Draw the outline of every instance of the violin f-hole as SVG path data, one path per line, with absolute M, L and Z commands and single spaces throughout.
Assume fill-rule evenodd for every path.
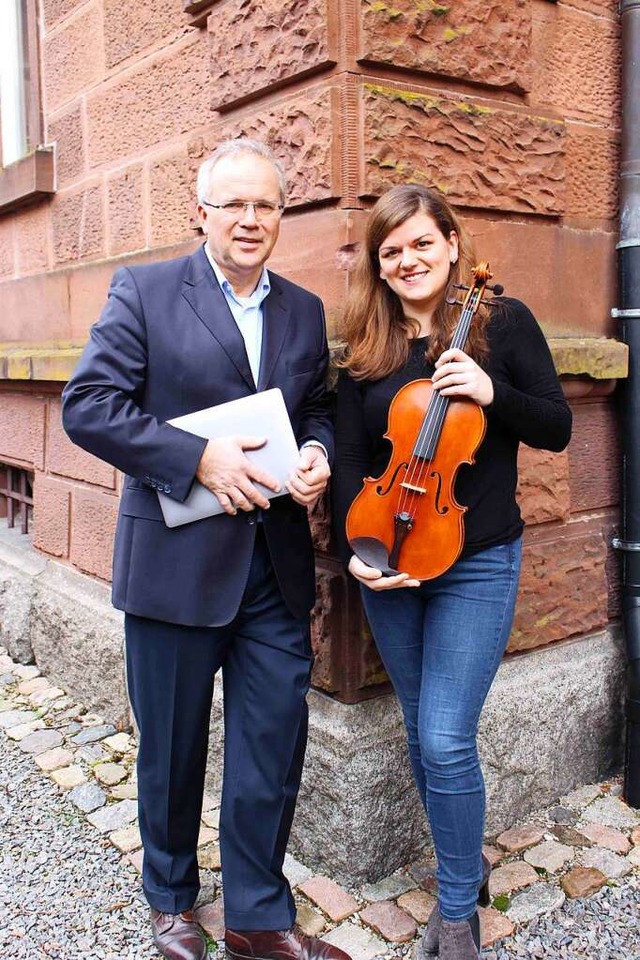
M 387 487 L 383 490 L 381 485 L 376 486 L 376 493 L 381 496 L 386 496 L 392 488 L 396 480 L 397 475 L 401 468 L 408 469 L 408 461 L 403 461 L 398 464 Z
M 446 515 L 450 508 L 446 505 L 441 505 L 440 501 L 442 486 L 442 477 L 440 473 L 434 470 L 430 474 L 430 479 L 436 479 L 437 483 L 434 501 L 435 508 L 437 513 L 442 516 Z

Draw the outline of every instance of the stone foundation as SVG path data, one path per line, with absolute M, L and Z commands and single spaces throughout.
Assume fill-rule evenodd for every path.
M 481 723 L 480 746 L 487 783 L 488 834 L 496 833 L 581 784 L 595 781 L 620 763 L 624 677 L 624 651 L 616 629 L 609 629 L 575 640 L 558 643 L 532 652 L 513 655 L 503 662 L 487 702 Z M 310 695 L 310 734 L 306 765 L 290 849 L 311 866 L 346 880 L 376 880 L 419 855 L 429 836 L 407 764 L 403 728 L 395 698 L 388 696 L 347 706 L 313 690 Z M 110 608 L 109 588 L 35 552 L 26 539 L 8 530 L 0 535 L 0 639 L 13 657 L 25 662 L 35 659 L 42 671 L 105 719 L 122 726 L 131 722 L 126 699 L 122 653 L 122 616 Z M 221 692 L 219 684 L 212 713 L 211 759 L 208 790 L 218 790 L 221 746 Z

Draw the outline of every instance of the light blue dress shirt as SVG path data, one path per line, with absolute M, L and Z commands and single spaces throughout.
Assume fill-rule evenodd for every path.
M 256 287 L 250 296 L 246 297 L 239 296 L 235 293 L 231 284 L 211 256 L 205 244 L 205 252 L 214 272 L 227 303 L 244 340 L 247 354 L 255 385 L 257 386 L 259 373 L 263 331 L 263 302 L 270 292 L 270 283 L 266 267 L 263 267 L 261 276 Z

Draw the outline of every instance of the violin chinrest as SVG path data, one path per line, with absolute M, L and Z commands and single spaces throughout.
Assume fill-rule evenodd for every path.
M 350 541 L 350 545 L 357 557 L 369 566 L 380 570 L 384 576 L 393 576 L 398 575 L 399 571 L 389 566 L 389 552 L 384 544 L 378 539 L 371 537 L 357 537 Z

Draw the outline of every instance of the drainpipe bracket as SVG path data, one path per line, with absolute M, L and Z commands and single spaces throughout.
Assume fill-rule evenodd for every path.
M 611 317 L 614 319 L 640 319 L 640 308 L 634 309 L 623 309 L 613 308 L 611 311 Z
M 628 552 L 640 552 L 640 542 L 636 541 L 627 541 L 616 538 L 612 538 L 612 547 L 617 550 Z

